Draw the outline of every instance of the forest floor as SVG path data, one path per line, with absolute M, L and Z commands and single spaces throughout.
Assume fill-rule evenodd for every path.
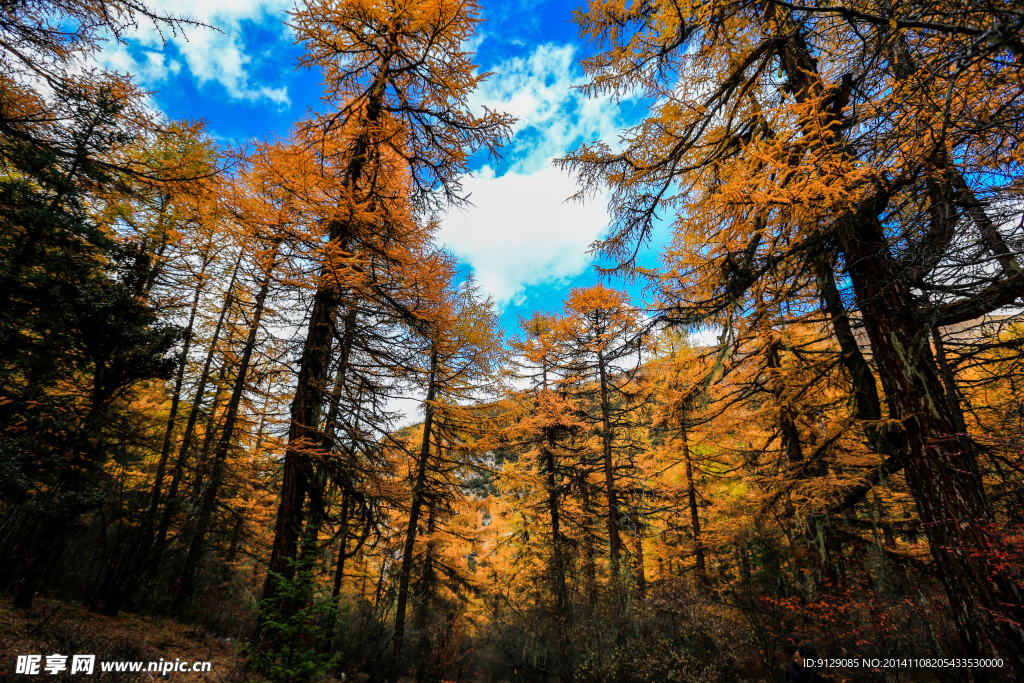
M 167 680 L 177 679 L 182 682 L 217 681 L 245 681 L 249 677 L 242 671 L 241 644 L 233 639 L 219 638 L 202 629 L 168 619 L 125 613 L 112 617 L 96 614 L 79 605 L 37 597 L 32 612 L 13 609 L 8 598 L 0 598 L 0 682 L 71 679 L 97 682 Z M 161 661 L 187 663 L 210 662 L 209 672 L 170 671 L 164 679 L 156 672 L 147 672 L 148 663 Z M 69 676 L 72 654 L 96 655 L 93 676 Z M 15 670 L 18 655 L 42 655 L 38 675 L 18 675 Z M 101 662 L 143 662 L 142 673 L 101 671 Z M 64 673 L 51 675 L 44 669 L 49 655 L 67 655 Z

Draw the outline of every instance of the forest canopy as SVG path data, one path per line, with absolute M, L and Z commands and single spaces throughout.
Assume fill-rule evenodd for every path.
M 165 617 L 240 643 L 226 681 L 622 681 L 1011 681 L 1024 679 L 1024 41 L 1024 4 L 996 3 L 590 0 L 565 17 L 579 33 L 580 102 L 641 110 L 633 125 L 565 150 L 552 162 L 575 180 L 575 207 L 606 203 L 608 222 L 588 256 L 600 278 L 502 329 L 506 301 L 489 296 L 487 274 L 444 245 L 446 216 L 473 208 L 472 182 L 507 150 L 530 144 L 516 115 L 492 107 L 492 78 L 477 57 L 491 7 L 472 0 L 303 0 L 283 18 L 300 54 L 297 67 L 318 77 L 318 102 L 276 135 L 227 145 L 204 120 L 168 117 L 133 76 L 96 66 L 95 58 L 145 24 L 164 40 L 215 28 L 138 2 L 5 1 L 0 25 L 0 598 L 31 626 L 39 650 L 0 650 L 7 658 L 83 647 L 56 613 L 70 603 L 111 618 Z M 495 224 L 472 223 L 481 241 L 500 238 Z M 122 660 L 123 643 L 96 654 Z M 43 619 L 40 601 L 59 604 Z

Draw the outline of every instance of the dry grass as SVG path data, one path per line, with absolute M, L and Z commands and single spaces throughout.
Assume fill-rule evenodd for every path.
M 203 630 L 167 619 L 125 613 L 117 617 L 107 617 L 93 613 L 82 607 L 53 600 L 37 599 L 33 611 L 28 613 L 11 608 L 9 599 L 0 599 L 0 682 L 72 679 L 70 675 L 23 676 L 14 674 L 17 655 L 36 654 L 96 654 L 95 674 L 91 676 L 76 675 L 72 678 L 98 683 L 136 680 L 147 681 L 176 679 L 185 683 L 204 681 L 235 682 L 251 680 L 243 670 L 238 642 L 213 636 Z M 211 671 L 204 673 L 171 672 L 168 679 L 146 672 L 139 674 L 113 673 L 101 674 L 99 661 L 160 661 L 211 661 Z

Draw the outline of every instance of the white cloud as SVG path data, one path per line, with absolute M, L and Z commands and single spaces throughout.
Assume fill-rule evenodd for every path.
M 245 0 L 165 0 L 150 5 L 157 14 L 198 21 L 210 27 L 187 27 L 184 32 L 168 33 L 164 27 L 163 35 L 154 25 L 141 23 L 137 29 L 126 34 L 127 46 L 110 40 L 98 57 L 99 64 L 105 68 L 133 74 L 144 87 L 158 86 L 171 73 L 177 73 L 182 67 L 177 60 L 165 57 L 169 45 L 174 49 L 201 86 L 211 82 L 221 84 L 232 99 L 256 101 L 267 100 L 285 106 L 289 101 L 286 87 L 254 86 L 250 84 L 252 68 L 261 60 L 279 62 L 273 51 L 261 55 L 261 50 L 245 44 L 243 22 L 269 24 L 279 31 L 285 43 L 290 42 L 285 36 L 286 28 L 281 22 L 286 18 L 285 12 L 293 6 L 291 0 L 260 0 L 253 2 Z M 142 49 L 143 61 L 137 56 Z
M 622 126 L 619 120 L 619 109 L 607 97 L 589 98 L 574 88 L 587 80 L 577 65 L 576 47 L 569 45 L 542 44 L 527 57 L 509 59 L 493 68 L 494 75 L 482 84 L 472 100 L 474 105 L 512 114 L 519 119 L 515 127 L 515 137 L 506 153 L 515 171 L 531 172 L 546 166 L 552 158 L 562 156 L 580 142 L 600 139 L 610 142 L 616 141 Z
M 583 272 L 591 263 L 588 247 L 602 235 L 608 223 L 605 196 L 592 197 L 584 204 L 567 200 L 579 190 L 574 177 L 552 166 L 552 159 L 566 154 L 581 142 L 599 139 L 616 142 L 622 127 L 618 108 L 606 98 L 589 99 L 573 88 L 586 80 L 577 65 L 574 46 L 542 44 L 526 57 L 510 59 L 491 68 L 494 73 L 475 95 L 473 105 L 512 114 L 519 118 L 511 144 L 502 152 L 508 160 L 508 170 L 500 176 L 488 165 L 463 181 L 473 206 L 450 212 L 442 221 L 439 240 L 473 270 L 478 283 L 502 308 L 511 302 L 521 303 L 530 285 L 565 281 Z
M 513 301 L 521 301 L 525 286 L 567 279 L 584 271 L 592 260 L 586 252 L 590 244 L 600 236 L 608 221 L 603 198 L 596 198 L 584 205 L 566 201 L 576 190 L 575 181 L 567 174 L 548 164 L 533 173 L 508 172 L 498 178 L 489 166 L 464 180 L 464 187 L 474 205 L 462 211 L 453 210 L 442 221 L 439 239 L 453 253 L 472 267 L 478 284 L 501 308 Z
M 139 55 L 141 59 L 136 59 L 126 45 L 120 44 L 115 44 L 104 49 L 99 58 L 100 64 L 107 69 L 133 75 L 141 82 L 151 87 L 161 84 L 168 76 L 179 73 L 181 69 L 181 63 L 174 59 L 168 59 L 162 52 L 144 51 Z

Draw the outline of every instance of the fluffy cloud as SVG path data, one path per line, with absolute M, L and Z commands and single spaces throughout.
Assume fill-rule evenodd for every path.
M 566 201 L 576 190 L 575 180 L 549 164 L 534 172 L 526 174 L 510 171 L 498 177 L 488 166 L 463 182 L 474 206 L 450 212 L 442 222 L 439 238 L 447 248 L 472 268 L 478 283 L 501 306 L 521 299 L 526 286 L 566 279 L 579 274 L 589 265 L 588 246 L 600 236 L 607 223 L 604 202 L 598 198 L 583 205 Z
M 137 59 L 125 44 L 116 43 L 105 48 L 100 56 L 100 62 L 103 67 L 110 70 L 133 75 L 141 82 L 149 86 L 158 85 L 167 79 L 168 75 L 175 75 L 181 71 L 181 63 L 174 59 L 169 59 L 161 52 L 141 50 Z
M 181 69 L 181 62 L 165 56 L 169 51 L 177 54 L 200 85 L 212 82 L 219 83 L 233 100 L 268 100 L 285 106 L 289 101 L 286 87 L 252 86 L 251 70 L 261 58 L 271 62 L 272 54 L 254 54 L 252 46 L 246 45 L 243 23 L 270 26 L 284 44 L 290 43 L 286 27 L 281 22 L 292 5 L 291 0 L 260 0 L 252 2 L 244 0 L 166 0 L 152 4 L 152 10 L 161 15 L 189 19 L 206 24 L 171 33 L 144 22 L 124 37 L 128 45 L 110 41 L 98 57 L 98 62 L 105 68 L 133 74 L 143 86 L 153 87 Z
M 473 105 L 512 114 L 519 119 L 515 127 L 515 137 L 506 153 L 514 169 L 521 172 L 531 172 L 547 166 L 552 158 L 563 155 L 580 142 L 599 139 L 615 141 L 622 126 L 619 120 L 619 109 L 607 97 L 589 98 L 575 88 L 586 81 L 577 64 L 576 49 L 572 45 L 539 45 L 528 57 L 508 59 L 493 68 L 494 75 L 474 94 Z
M 595 139 L 616 140 L 622 127 L 618 108 L 605 99 L 590 100 L 573 88 L 583 81 L 573 46 L 540 45 L 527 57 L 510 59 L 490 69 L 495 73 L 476 94 L 474 104 L 513 114 L 519 118 L 512 141 L 504 153 L 509 163 L 501 175 L 487 165 L 463 182 L 473 206 L 450 212 L 441 223 L 440 241 L 473 270 L 479 285 L 503 307 L 511 302 L 522 303 L 528 286 L 565 281 L 583 272 L 592 261 L 587 248 L 603 234 L 608 222 L 605 197 L 593 197 L 584 204 L 567 200 L 579 190 L 574 177 L 552 166 L 552 159 L 564 155 L 581 142 Z

